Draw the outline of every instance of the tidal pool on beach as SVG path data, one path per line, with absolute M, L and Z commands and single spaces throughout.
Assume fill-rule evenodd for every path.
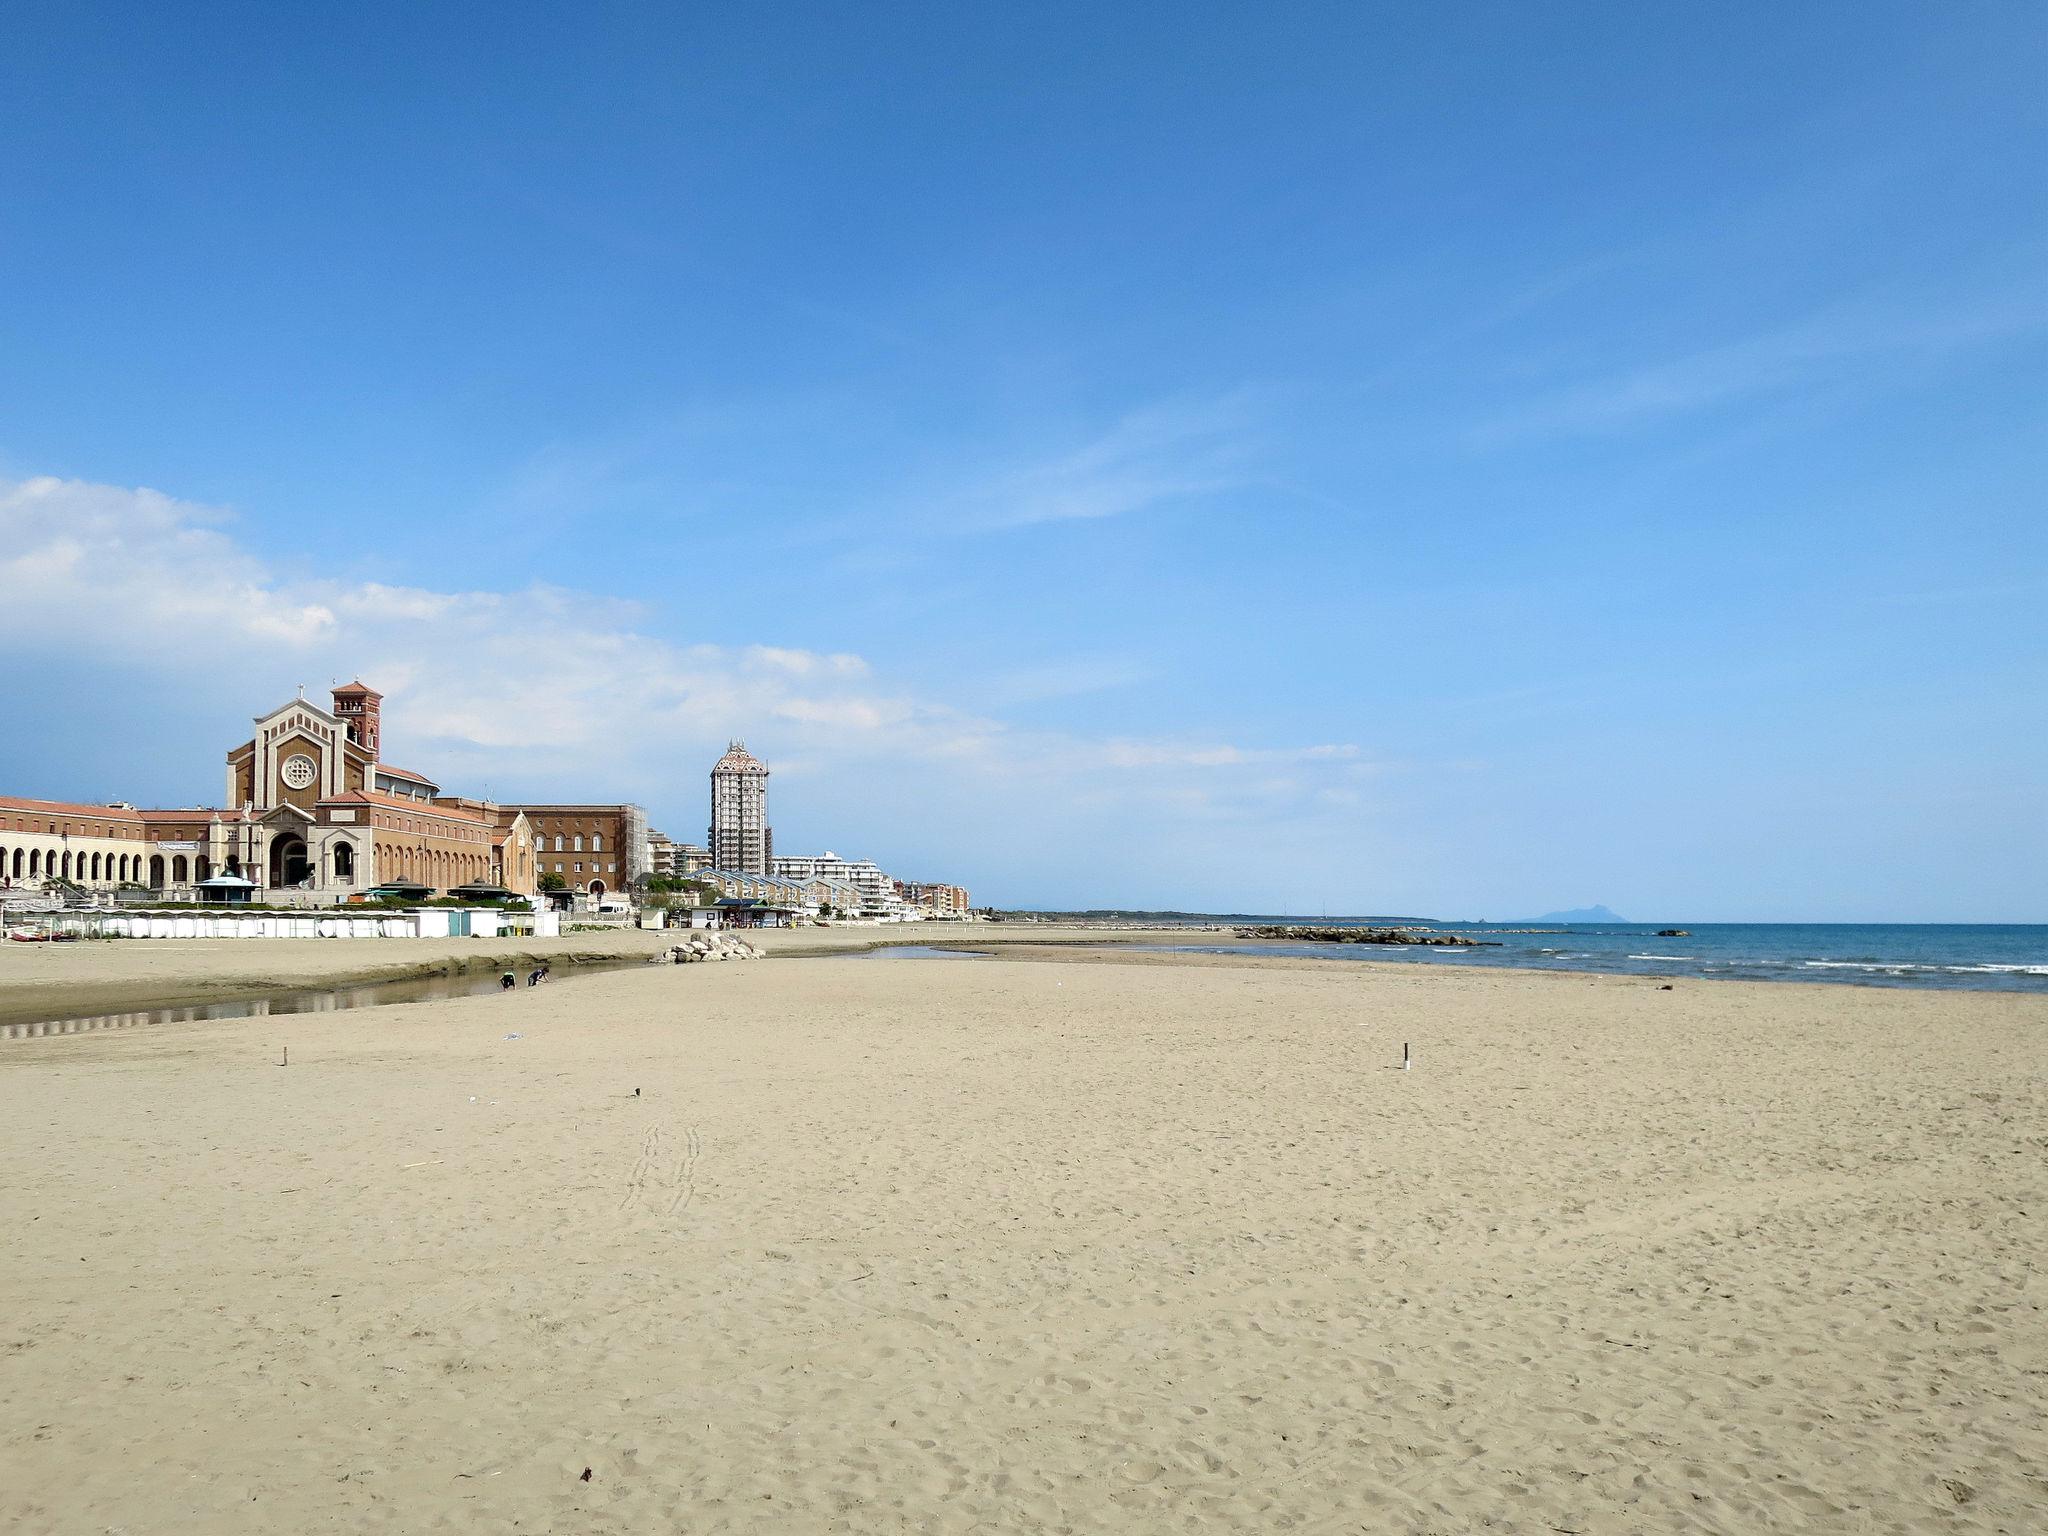
M 292 988 L 213 1000 L 74 1014 L 59 1013 L 36 1019 L 0 1020 L 0 1040 L 52 1037 L 156 1025 L 339 1012 L 364 1008 L 477 996 L 507 990 L 502 983 L 503 970 L 494 967 L 453 975 L 413 977 L 312 988 Z M 546 985 L 580 974 L 619 969 L 636 961 L 551 969 Z M 532 966 L 524 964 L 512 968 L 518 988 L 525 988 Z

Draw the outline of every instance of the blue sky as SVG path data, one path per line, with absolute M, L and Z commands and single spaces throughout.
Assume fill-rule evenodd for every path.
M 2048 520 L 2042 516 L 2048 245 L 2048 17 L 2033 6 L 1269 6 L 359 7 L 319 14 L 259 7 L 17 7 L 0 114 L 0 789 L 185 804 L 220 796 L 220 754 L 292 686 L 360 674 L 388 693 L 390 755 L 468 792 L 636 799 L 674 836 L 701 831 L 708 764 L 735 734 L 769 759 L 778 847 L 862 854 L 996 902 L 1514 916 L 1597 900 L 1644 919 L 2048 920 Z

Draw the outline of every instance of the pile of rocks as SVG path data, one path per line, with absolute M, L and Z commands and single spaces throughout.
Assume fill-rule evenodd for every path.
M 1442 931 L 1401 927 L 1381 927 L 1335 928 L 1289 925 L 1270 925 L 1238 928 L 1235 936 L 1246 939 L 1267 939 L 1303 942 L 1454 947 L 1501 946 Z
M 709 961 L 741 960 L 763 958 L 766 952 L 738 936 L 722 933 L 702 932 L 693 934 L 688 941 L 674 946 L 652 957 L 650 964 L 681 964 Z

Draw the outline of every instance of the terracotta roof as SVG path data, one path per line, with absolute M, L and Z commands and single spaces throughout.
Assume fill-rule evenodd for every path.
M 321 806 L 341 804 L 369 804 L 404 810 L 417 814 L 433 815 L 483 826 L 495 826 L 495 819 L 491 816 L 472 813 L 464 810 L 379 791 L 350 790 L 318 801 Z
M 137 814 L 133 809 L 103 804 L 96 805 L 21 797 L 0 796 L 0 809 L 71 815 L 87 815 L 101 817 L 131 817 Z
M 439 781 L 424 775 L 379 761 L 376 765 L 378 770 L 392 776 L 426 784 L 438 788 Z
M 357 679 L 346 685 L 330 690 L 336 696 L 365 696 L 381 699 L 383 696 Z
M 597 816 L 624 814 L 633 808 L 630 803 L 579 804 L 559 803 L 521 803 L 515 804 L 500 802 L 500 812 L 554 813 Z

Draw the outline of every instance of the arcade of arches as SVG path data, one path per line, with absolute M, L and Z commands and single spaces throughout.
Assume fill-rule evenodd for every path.
M 230 877 L 263 900 L 323 903 L 346 900 L 381 886 L 400 885 L 442 894 L 466 886 L 497 886 L 529 896 L 538 888 L 540 838 L 526 808 L 443 794 L 432 779 L 381 761 L 381 695 L 357 682 L 334 690 L 329 709 L 299 697 L 256 718 L 254 737 L 226 754 L 226 808 L 163 809 L 0 797 L 0 886 L 36 888 L 51 884 L 189 894 L 204 882 Z M 583 837 L 591 838 L 591 858 L 577 862 L 576 889 L 617 890 L 643 870 L 645 827 L 637 806 L 535 806 L 566 826 L 580 853 Z

